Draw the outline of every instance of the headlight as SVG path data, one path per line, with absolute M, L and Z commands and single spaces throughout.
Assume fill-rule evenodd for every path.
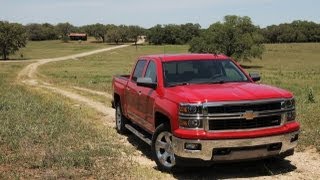
M 180 104 L 179 109 L 179 113 L 186 114 L 197 114 L 202 113 L 201 106 L 198 104 Z
M 198 119 L 180 119 L 179 122 L 179 126 L 185 128 L 201 128 L 203 127 L 202 122 L 202 120 Z
M 295 99 L 293 98 L 291 99 L 289 99 L 282 101 L 281 106 L 283 109 L 290 109 L 295 108 Z
M 285 112 L 285 119 L 287 122 L 295 120 L 296 116 L 295 107 L 295 99 L 293 98 L 289 99 L 287 99 L 282 102 L 281 104 L 281 108 L 289 111 Z

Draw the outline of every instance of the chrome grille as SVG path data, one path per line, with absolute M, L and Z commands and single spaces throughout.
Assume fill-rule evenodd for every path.
M 235 129 L 233 130 L 243 129 L 260 128 L 264 127 L 279 126 L 281 123 L 281 116 L 279 115 L 275 115 L 277 116 L 272 116 L 260 117 L 254 118 L 249 120 L 241 118 L 242 119 L 230 119 L 214 120 L 210 120 L 209 123 L 209 129 L 212 130 L 224 130 Z
M 228 105 L 222 106 L 208 107 L 208 113 L 233 113 L 251 111 L 259 111 L 276 110 L 281 109 L 281 102 L 271 102 L 271 103 L 253 104 L 246 104 Z
M 207 120 L 206 129 L 210 131 L 211 130 L 248 130 L 258 128 L 263 128 L 279 126 L 282 124 L 283 115 L 287 110 L 282 108 L 281 105 L 282 99 L 276 99 L 278 100 L 254 101 L 231 102 L 213 103 L 208 103 L 204 104 L 204 111 L 203 115 Z

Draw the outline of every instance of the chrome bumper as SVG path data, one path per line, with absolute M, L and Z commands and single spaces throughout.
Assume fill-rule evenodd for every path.
M 215 140 L 197 140 L 181 139 L 174 136 L 172 140 L 173 146 L 173 150 L 176 155 L 183 158 L 192 158 L 205 160 L 220 161 L 244 160 L 249 159 L 261 158 L 279 155 L 288 151 L 292 149 L 297 146 L 297 140 L 295 139 L 299 133 L 299 131 L 295 132 L 273 136 L 256 138 L 244 139 L 237 139 Z M 201 145 L 201 148 L 197 150 L 191 150 L 185 149 L 185 143 L 196 143 Z M 281 144 L 281 147 L 275 149 L 268 149 L 273 144 Z M 228 150 L 228 153 L 213 153 L 221 150 L 221 152 Z

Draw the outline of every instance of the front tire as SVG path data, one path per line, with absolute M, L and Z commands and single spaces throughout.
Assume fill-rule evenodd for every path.
M 117 132 L 121 134 L 125 134 L 129 132 L 128 131 L 124 125 L 128 123 L 128 119 L 123 115 L 120 103 L 119 101 L 116 105 L 115 110 L 116 108 L 115 114 L 116 128 Z
M 172 140 L 172 136 L 173 136 L 171 132 L 170 127 L 168 124 L 160 124 L 156 129 L 154 134 L 152 138 L 152 145 L 151 147 L 153 156 L 157 165 L 159 169 L 159 170 L 168 172 L 173 170 L 176 166 L 176 159 L 173 150 Z

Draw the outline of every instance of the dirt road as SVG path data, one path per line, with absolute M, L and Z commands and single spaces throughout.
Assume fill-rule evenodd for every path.
M 269 179 L 277 178 L 278 179 L 320 179 L 320 155 L 313 149 L 302 152 L 296 152 L 294 156 L 289 157 L 285 160 L 278 160 L 258 161 L 243 163 L 236 163 L 225 165 L 217 165 L 210 167 L 203 167 L 189 168 L 184 172 L 176 172 L 169 175 L 165 173 L 163 179 L 172 178 L 184 179 L 197 178 L 195 179 L 232 178 Z M 106 106 L 106 105 L 84 96 L 67 90 L 62 89 L 52 84 L 41 81 L 37 78 L 37 68 L 44 64 L 52 62 L 74 59 L 98 53 L 126 47 L 129 45 L 123 45 L 77 54 L 58 58 L 44 59 L 37 60 L 25 67 L 18 75 L 17 79 L 18 83 L 34 88 L 40 88 L 48 90 L 54 93 L 57 93 L 69 98 L 79 103 L 84 104 L 94 109 L 98 112 L 103 114 L 108 126 L 114 126 L 114 110 Z M 150 153 L 150 148 L 145 144 L 134 136 L 122 136 L 121 141 L 130 146 L 135 146 L 137 149 L 134 158 L 139 164 L 152 167 L 156 167 L 154 161 L 152 161 Z M 89 93 L 103 95 L 110 98 L 111 96 L 106 93 L 78 87 L 72 87 L 75 89 Z

